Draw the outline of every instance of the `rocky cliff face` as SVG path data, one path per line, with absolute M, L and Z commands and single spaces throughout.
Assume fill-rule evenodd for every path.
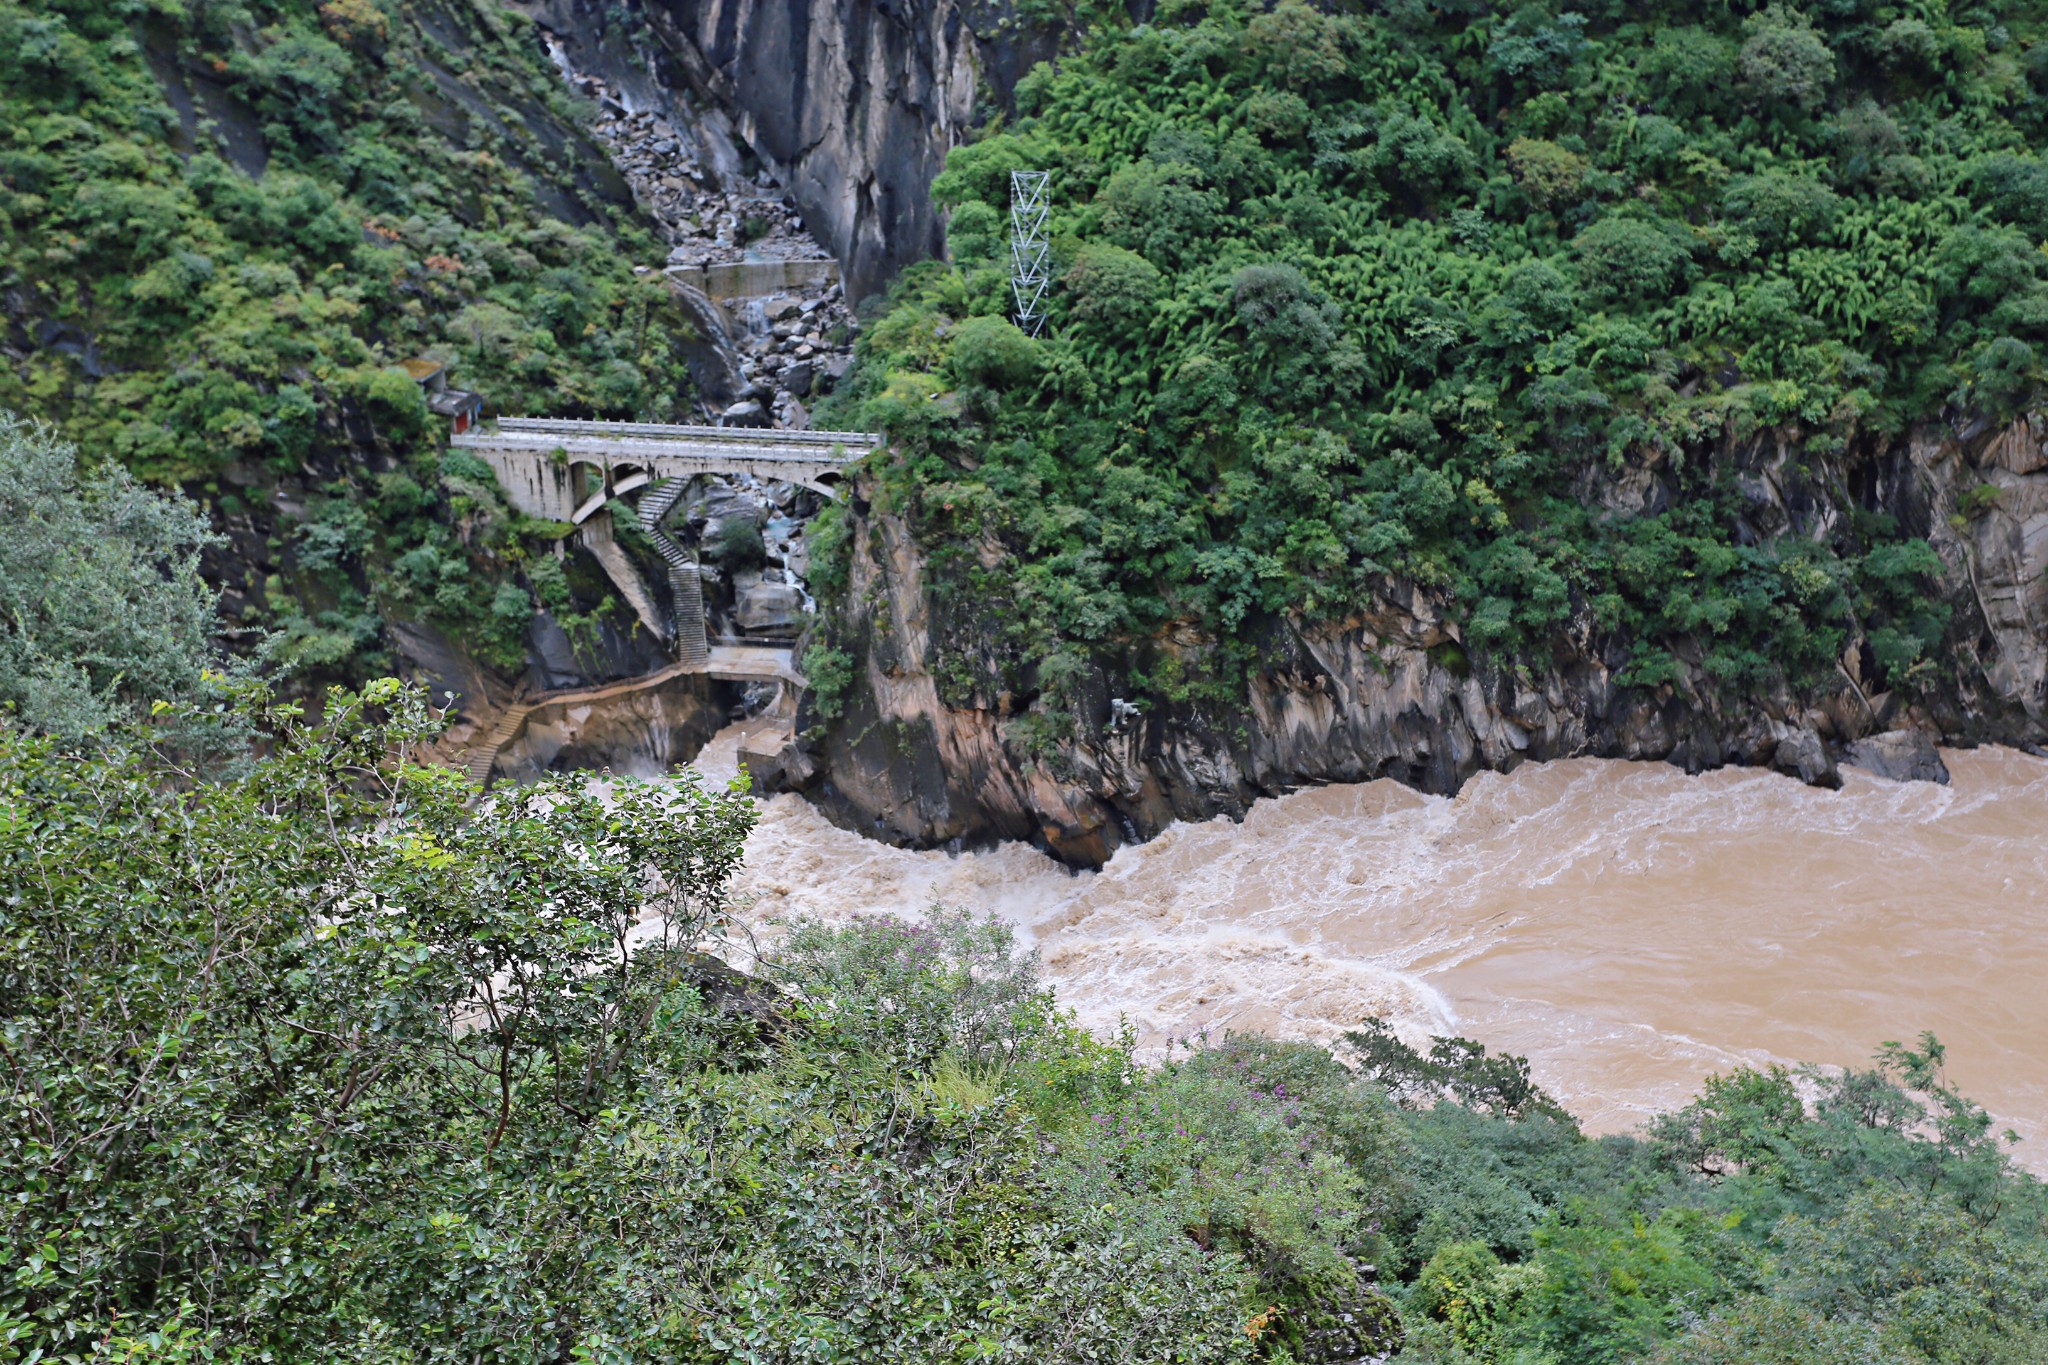
M 1255 798 L 1318 783 L 1393 778 L 1434 793 L 1454 793 L 1473 772 L 1574 755 L 1667 760 L 1695 771 L 1731 763 L 1771 765 L 1815 784 L 1838 785 L 1837 761 L 1853 761 L 1897 777 L 1945 778 L 1933 743 L 2041 742 L 2048 676 L 2048 422 L 2036 419 L 2004 428 L 1927 426 L 1892 444 L 1831 462 L 1810 460 L 1792 445 L 1766 440 L 1721 452 L 1747 495 L 1752 533 L 1824 535 L 1853 505 L 1885 510 L 1932 541 L 1947 568 L 1943 586 L 1954 610 L 1948 672 L 1918 697 L 1871 690 L 1868 650 L 1853 642 L 1833 680 L 1811 690 L 1781 686 L 1761 695 L 1723 696 L 1697 665 L 1675 684 L 1651 690 L 1617 685 L 1624 650 L 1586 630 L 1557 642 L 1557 664 L 1544 672 L 1467 659 L 1457 627 L 1427 593 L 1390 581 L 1371 611 L 1338 623 L 1273 622 L 1240 704 L 1219 710 L 1182 705 L 1139 710 L 1119 698 L 1120 679 L 1103 676 L 1071 732 L 1049 744 L 1042 706 L 1002 697 L 961 705 L 943 702 L 932 599 L 918 549 L 902 520 L 870 510 L 852 518 L 852 559 L 841 638 L 856 645 L 857 667 L 840 716 L 826 723 L 809 701 L 782 772 L 847 824 L 882 838 L 925 845 L 1022 838 L 1075 865 L 1098 865 L 1123 842 L 1147 839 L 1171 820 L 1242 814 Z M 1647 467 L 1587 494 L 1639 508 L 1671 495 L 1666 472 Z M 1214 645 L 1192 633 L 1165 646 L 1194 664 Z
M 1929 425 L 1894 443 L 1818 460 L 1786 441 L 1762 440 L 1718 452 L 1749 500 L 1748 530 L 1759 542 L 1790 533 L 1824 539 L 1853 509 L 1882 510 L 1937 546 L 1955 615 L 1946 674 L 1912 697 L 1875 691 L 1868 643 L 1853 642 L 1831 681 L 1735 696 L 1718 689 L 1696 658 L 1686 675 L 1655 691 L 1616 684 L 1625 642 L 1597 638 L 1590 623 L 1553 643 L 1553 664 L 1538 671 L 1469 657 L 1447 604 L 1408 584 L 1388 581 L 1371 609 L 1341 623 L 1267 622 L 1260 662 L 1235 705 L 1132 704 L 1124 680 L 1103 674 L 1071 723 L 1032 698 L 960 697 L 940 680 L 959 650 L 995 650 L 942 617 L 911 530 L 901 519 L 858 507 L 852 519 L 851 582 L 835 638 L 854 646 L 856 672 L 839 715 L 799 717 L 805 739 L 779 756 L 784 782 L 810 793 L 847 824 L 887 839 L 928 845 L 1022 838 L 1085 866 L 1175 820 L 1243 813 L 1255 798 L 1314 783 L 1388 777 L 1447 794 L 1477 770 L 1576 755 L 1668 760 L 1694 770 L 1730 763 L 1766 764 L 1823 785 L 1849 760 L 1903 777 L 1944 777 L 1933 742 L 2040 742 L 2048 677 L 2048 429 L 2029 421 L 2007 428 Z M 1001 7 L 964 7 L 953 0 L 516 0 L 550 34 L 565 65 L 600 78 L 622 110 L 657 113 L 696 130 L 703 163 L 726 181 L 779 182 L 794 197 L 804 224 L 841 262 L 849 298 L 871 293 L 903 264 L 938 252 L 943 232 L 927 188 L 981 104 L 1006 104 L 1013 80 L 1046 50 Z M 1642 511 L 1676 495 L 1670 471 L 1647 467 L 1590 480 L 1582 495 L 1617 510 Z M 1160 644 L 1197 671 L 1216 645 L 1192 628 Z
M 549 770 L 603 769 L 625 777 L 657 778 L 692 760 L 728 718 L 720 697 L 732 690 L 703 677 L 685 675 L 658 687 L 585 701 L 552 703 L 533 710 L 518 736 L 499 751 L 496 770 L 501 781 L 530 781 Z
M 963 137 L 981 102 L 1004 103 L 1017 76 L 1051 49 L 1017 29 L 1005 4 L 962 5 L 945 0 L 624 0 L 516 0 L 517 6 L 551 34 L 574 69 L 602 78 L 626 104 L 697 125 L 728 178 L 762 169 L 796 199 L 808 227 L 840 261 L 849 298 L 858 299 L 878 289 L 902 265 L 943 251 L 943 226 L 927 192 L 949 149 Z

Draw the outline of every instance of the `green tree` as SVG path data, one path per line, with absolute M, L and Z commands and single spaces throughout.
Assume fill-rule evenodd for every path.
M 516 1346 L 512 1356 L 547 1357 L 530 1313 L 574 1331 L 575 1291 L 598 1266 L 563 1267 L 548 1223 L 487 1233 L 490 1203 L 571 1156 L 663 1038 L 688 977 L 683 949 L 715 924 L 752 815 L 750 802 L 690 785 L 625 787 L 603 801 L 574 781 L 550 781 L 472 812 L 458 773 L 412 767 L 407 754 L 434 732 L 421 696 L 388 679 L 359 695 L 335 691 L 317 728 L 286 707 L 269 711 L 277 752 L 231 782 L 183 786 L 134 743 L 82 758 L 0 723 L 0 1016 L 7 1103 L 0 1167 L 10 1259 L 0 1297 L 0 1340 L 19 1352 L 76 1353 L 123 1321 L 162 1321 L 184 1300 L 188 1325 L 225 1341 L 303 1358 L 410 1329 Z M 442 1295 L 467 1295 L 467 1323 L 440 1321 Z
M 214 643 L 216 594 L 200 576 L 200 554 L 216 541 L 199 511 L 181 496 L 148 491 L 116 465 L 82 476 L 76 450 L 48 428 L 0 411 L 0 702 L 15 705 L 25 725 L 74 740 L 136 715 L 157 701 L 186 702 L 201 696 L 203 674 L 218 661 Z
M 741 790 L 553 779 L 482 801 L 457 771 L 412 763 L 436 728 L 420 694 L 390 680 L 333 693 L 317 726 L 289 706 L 262 709 L 271 751 L 228 782 L 193 783 L 154 758 L 145 731 L 81 756 L 0 722 L 0 1220 L 0 1361 L 89 1356 L 102 1345 L 197 1358 L 480 1360 L 819 1358 L 1240 1361 L 1253 1356 L 1255 1305 L 1351 1277 L 1337 1243 L 1354 1222 L 1339 1114 L 1304 1161 L 1299 1108 L 1228 1072 L 1150 1089 L 1128 1047 L 1088 1038 L 1039 986 L 1002 927 L 958 917 L 799 930 L 779 959 L 795 997 L 690 951 L 715 936 L 754 807 Z M 1168 1106 L 1213 1143 L 1212 1175 L 1187 1167 L 1194 1148 L 1153 1113 Z M 1144 1157 L 1105 1141 L 1092 1115 L 1148 1125 Z M 1229 1245 L 1190 1238 L 1192 1221 Z
M 1744 21 L 1745 39 L 1739 53 L 1738 66 L 1742 83 L 1752 98 L 1766 105 L 1784 103 L 1807 109 L 1819 104 L 1835 74 L 1835 59 L 1826 42 L 1803 15 L 1776 4 Z

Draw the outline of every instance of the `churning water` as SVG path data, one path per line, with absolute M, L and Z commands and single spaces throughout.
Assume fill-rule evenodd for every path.
M 2048 762 L 2003 748 L 1945 753 L 1954 785 L 1892 784 L 1846 768 L 1842 792 L 1817 791 L 1770 772 L 1731 769 L 1694 777 L 1662 764 L 1575 759 L 1475 777 L 1455 799 L 1424 796 L 1390 782 L 1328 787 L 1259 803 L 1245 821 L 1175 826 L 1150 844 L 1122 849 L 1100 873 L 1072 874 L 1022 845 L 956 857 L 890 848 L 835 828 L 798 797 L 766 801 L 739 886 L 753 919 L 921 910 L 936 901 L 1000 914 L 1041 952 L 1045 975 L 1091 1027 L 1110 1029 L 1125 1015 L 1150 1045 L 1205 1027 L 1326 1041 L 1371 1013 L 1389 1016 L 1411 1040 L 1451 1031 L 1530 1058 L 1537 1078 L 1596 1130 L 1618 1130 L 1689 1099 L 1707 1073 L 1769 1061 L 1862 1065 L 1879 1042 L 1933 1030 L 1948 1046 L 1952 1078 L 2026 1138 L 2019 1160 L 2048 1168 Z M 707 772 L 731 771 L 733 731 L 702 756 Z

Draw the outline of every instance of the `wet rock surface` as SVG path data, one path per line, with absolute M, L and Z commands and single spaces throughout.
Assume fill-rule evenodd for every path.
M 1932 736 L 1920 730 L 1901 730 L 1857 739 L 1847 745 L 1843 762 L 1893 781 L 1926 781 L 1948 786 L 1952 776 L 1940 755 Z
M 808 488 L 741 475 L 697 477 L 664 524 L 673 538 L 697 549 L 701 562 L 707 629 L 713 639 L 755 643 L 780 643 L 795 640 L 814 618 L 817 607 L 803 580 L 810 564 L 804 531 L 823 503 L 822 496 Z
M 1377 1282 L 1375 1266 L 1357 1264 L 1358 1278 L 1355 1287 L 1347 1293 L 1334 1293 L 1310 1305 L 1301 1354 L 1304 1365 L 1379 1365 L 1399 1352 L 1406 1337 L 1398 1309 Z

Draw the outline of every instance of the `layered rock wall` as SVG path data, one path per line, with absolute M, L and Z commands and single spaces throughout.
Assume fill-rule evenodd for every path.
M 851 826 L 885 839 L 926 845 L 1022 838 L 1076 865 L 1098 865 L 1121 843 L 1148 838 L 1171 820 L 1242 814 L 1254 799 L 1317 783 L 1393 778 L 1431 792 L 1454 793 L 1475 771 L 1572 756 L 1667 760 L 1694 771 L 1732 763 L 1769 765 L 1820 785 L 1838 784 L 1837 761 L 1860 762 L 1895 776 L 1943 777 L 1933 742 L 2039 744 L 2048 712 L 2048 425 L 2028 420 L 2003 429 L 1928 426 L 1897 442 L 1828 464 L 1773 440 L 1721 452 L 1750 501 L 1745 528 L 1755 535 L 1826 535 L 1853 504 L 1887 512 L 1934 544 L 1946 567 L 1942 588 L 1955 613 L 1943 671 L 1912 696 L 1875 690 L 1863 642 L 1852 642 L 1831 682 L 1729 697 L 1712 683 L 1698 657 L 1676 683 L 1652 689 L 1617 684 L 1626 645 L 1579 629 L 1556 642 L 1556 665 L 1543 671 L 1468 660 L 1457 626 L 1427 593 L 1390 581 L 1371 610 L 1337 623 L 1274 622 L 1239 704 L 1219 710 L 1183 705 L 1139 709 L 1119 698 L 1120 679 L 1103 677 L 1067 736 L 1047 744 L 1042 701 L 1021 705 L 1004 696 L 956 706 L 943 702 L 924 562 L 902 519 L 870 510 L 853 518 L 850 581 L 840 628 L 858 663 L 841 715 L 828 721 L 811 706 L 782 765 L 786 778 Z M 1669 472 L 1652 469 L 1607 491 L 1645 506 L 1672 495 Z M 1214 645 L 1191 634 L 1162 645 L 1196 670 Z
M 727 720 L 727 707 L 723 699 L 731 690 L 701 675 L 685 675 L 662 685 L 589 701 L 554 703 L 532 710 L 518 736 L 498 753 L 497 771 L 502 781 L 531 781 L 548 770 L 605 769 L 623 776 L 654 778 L 692 759 Z

